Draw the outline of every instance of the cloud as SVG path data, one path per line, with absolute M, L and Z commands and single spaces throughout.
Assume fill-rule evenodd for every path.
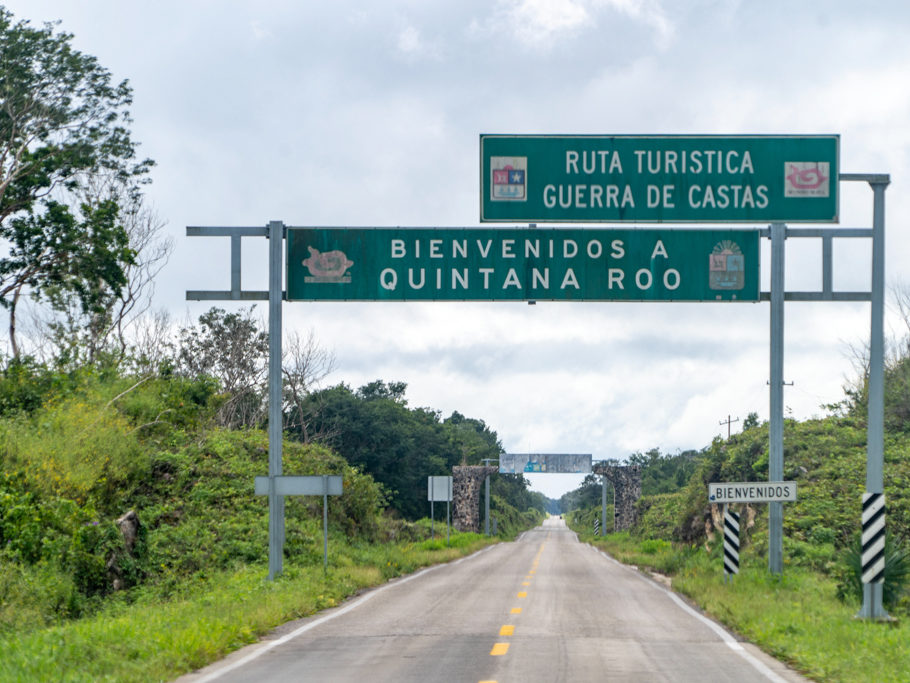
M 419 31 L 416 27 L 409 25 L 400 31 L 397 43 L 397 46 L 400 51 L 406 53 L 418 53 L 422 51 L 422 44 Z
M 503 13 L 511 31 L 520 42 L 533 47 L 546 47 L 557 35 L 566 35 L 591 22 L 591 18 L 583 3 L 572 0 L 512 0 L 503 6 Z
M 250 21 L 250 27 L 254 40 L 261 41 L 274 37 L 271 31 L 264 27 L 261 21 L 257 20 Z
M 475 20 L 470 30 L 490 36 L 505 34 L 528 49 L 549 51 L 559 44 L 569 45 L 571 40 L 592 41 L 602 44 L 610 43 L 613 35 L 619 30 L 622 17 L 631 20 L 632 24 L 644 27 L 651 33 L 655 45 L 662 50 L 670 44 L 675 32 L 670 19 L 656 0 L 501 0 L 485 24 Z M 592 33 L 582 38 L 582 33 Z

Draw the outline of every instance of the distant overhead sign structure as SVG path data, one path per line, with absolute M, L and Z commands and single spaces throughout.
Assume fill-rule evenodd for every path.
M 543 222 L 838 222 L 839 135 L 793 136 L 693 136 L 556 136 L 480 135 L 480 221 Z
M 790 481 L 782 481 L 778 482 L 749 482 L 709 483 L 709 502 L 718 504 L 733 503 L 793 502 L 797 500 L 797 483 Z
M 499 472 L 512 474 L 517 473 L 588 473 L 592 471 L 591 466 L 592 454 L 501 454 L 499 464 Z
M 318 228 L 300 227 L 287 230 L 287 300 L 385 301 L 759 301 L 759 230 L 753 229 L 461 228 Z

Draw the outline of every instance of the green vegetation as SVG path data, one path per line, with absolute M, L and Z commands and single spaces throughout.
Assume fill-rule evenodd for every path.
M 0 376 L 0 654 L 0 680 L 50 679 L 64 671 L 66 680 L 145 680 L 171 677 L 220 657 L 281 623 L 333 605 L 361 589 L 429 564 L 451 560 L 539 523 L 543 515 L 537 508 L 517 510 L 509 500 L 527 501 L 523 480 L 512 478 L 507 485 L 515 490 L 493 498 L 499 522 L 499 538 L 454 532 L 446 544 L 444 526 L 437 521 L 435 538 L 430 538 L 430 519 L 406 520 L 387 505 L 387 488 L 322 444 L 285 441 L 283 470 L 297 474 L 343 474 L 344 495 L 329 498 L 329 569 L 323 573 L 322 502 L 319 498 L 289 498 L 286 507 L 285 574 L 276 582 L 267 581 L 267 501 L 253 494 L 253 480 L 267 468 L 267 437 L 262 429 L 229 429 L 217 426 L 217 413 L 226 400 L 215 382 L 167 373 L 139 378 L 108 369 L 52 370 L 41 365 L 12 362 Z M 138 521 L 131 536 L 126 530 L 130 510 Z
M 26 22 L 15 22 L 11 13 L 0 5 L 0 210 L 0 303 L 9 313 L 9 338 L 14 358 L 20 356 L 16 331 L 16 310 L 24 294 L 43 300 L 56 310 L 70 310 L 74 316 L 105 326 L 128 284 L 128 269 L 136 263 L 136 242 L 131 243 L 126 214 L 141 209 L 140 187 L 152 162 L 136 160 L 136 147 L 128 128 L 132 92 L 127 82 L 111 83 L 111 74 L 92 57 L 73 50 L 70 34 L 54 33 L 51 25 L 35 29 Z
M 626 532 L 596 538 L 578 525 L 581 539 L 598 546 L 623 562 L 670 577 L 673 589 L 686 596 L 712 617 L 813 680 L 832 682 L 904 682 L 910 663 L 910 628 L 904 619 L 890 625 L 854 619 L 860 604 L 855 600 L 844 601 L 838 597 L 837 580 L 791 561 L 781 578 L 774 578 L 767 570 L 767 558 L 752 549 L 744 554 L 740 573 L 729 583 L 724 582 L 719 540 L 713 538 L 710 546 L 680 544 L 662 540 L 644 539 Z
M 563 499 L 583 503 L 566 516 L 583 540 L 597 544 L 622 561 L 669 577 L 674 589 L 686 595 L 716 619 L 813 679 L 828 681 L 905 681 L 910 662 L 906 621 L 910 612 L 908 538 L 910 531 L 910 500 L 906 485 L 910 478 L 910 438 L 908 374 L 910 347 L 904 343 L 886 369 L 885 489 L 888 527 L 884 604 L 894 620 L 885 624 L 855 619 L 861 604 L 858 543 L 861 501 L 866 482 L 865 379 L 848 388 L 846 400 L 831 407 L 833 416 L 801 422 L 784 421 L 784 479 L 798 481 L 798 501 L 784 505 L 784 573 L 777 578 L 767 570 L 767 506 L 734 505 L 741 515 L 741 573 L 730 583 L 724 583 L 721 553 L 721 510 L 707 502 L 708 482 L 768 480 L 768 424 L 760 424 L 754 414 L 744 421 L 743 431 L 726 440 L 718 438 L 701 452 L 666 456 L 655 450 L 629 459 L 642 466 L 643 496 L 637 505 L 638 521 L 631 531 L 594 538 L 591 521 L 600 514 L 600 503 L 585 498 L 584 486 Z
M 133 681 L 168 680 L 209 663 L 246 644 L 251 643 L 278 625 L 336 605 L 359 590 L 427 565 L 447 561 L 474 551 L 492 541 L 476 534 L 454 534 L 448 547 L 439 539 L 397 544 L 351 545 L 334 536 L 330 541 L 333 566 L 324 574 L 320 563 L 293 564 L 275 581 L 266 580 L 266 570 L 260 566 L 238 566 L 234 569 L 197 573 L 193 578 L 166 586 L 160 585 L 138 589 L 109 600 L 97 613 L 77 621 L 61 621 L 47 628 L 24 628 L 0 631 L 0 680 Z

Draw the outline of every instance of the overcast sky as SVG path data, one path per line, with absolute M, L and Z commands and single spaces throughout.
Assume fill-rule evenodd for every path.
M 12 0 L 4 3 L 17 17 L 37 23 L 59 20 L 76 45 L 134 88 L 133 131 L 143 154 L 157 161 L 147 196 L 176 240 L 175 252 L 157 284 L 156 304 L 181 320 L 198 317 L 210 304 L 185 302 L 186 289 L 229 289 L 229 240 L 185 237 L 186 225 L 247 226 L 280 219 L 289 225 L 354 226 L 479 226 L 479 137 L 480 133 L 554 134 L 839 134 L 842 172 L 891 174 L 887 196 L 887 277 L 890 285 L 910 279 L 907 180 L 910 176 L 910 8 L 907 2 L 670 0 L 251 1 Z M 481 418 L 497 432 L 507 452 L 593 453 L 594 458 L 625 458 L 635 451 L 701 449 L 728 429 L 719 422 L 755 412 L 768 419 L 769 305 L 758 304 L 524 303 L 286 303 L 285 329 L 311 330 L 338 359 L 331 381 L 358 387 L 374 379 L 407 382 L 409 404 Z M 824 415 L 821 405 L 841 400 L 843 383 L 854 376 L 848 349 L 869 339 L 869 304 L 793 303 L 786 305 L 785 412 L 796 419 Z M 871 250 L 866 240 L 835 244 L 835 289 L 868 288 Z M 788 241 L 787 289 L 802 290 L 820 287 L 820 244 L 812 240 Z M 841 226 L 870 227 L 873 195 L 866 184 L 841 183 Z M 244 240 L 243 288 L 266 289 L 266 240 Z M 533 485 L 554 498 L 577 485 L 580 476 L 535 476 Z M 768 289 L 769 260 L 763 244 L 762 289 Z

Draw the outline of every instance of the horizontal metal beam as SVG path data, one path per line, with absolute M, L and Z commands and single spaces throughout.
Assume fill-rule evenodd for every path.
M 186 226 L 186 236 L 262 236 L 264 237 L 268 235 L 268 228 L 264 226 L 258 227 L 230 227 L 208 226 Z
M 792 228 L 788 226 L 786 230 L 786 237 L 809 238 L 822 238 L 826 237 L 841 238 L 873 238 L 873 228 L 828 228 L 818 227 Z M 770 238 L 770 228 L 763 228 L 759 230 L 760 236 L 764 238 Z
M 890 174 L 868 174 L 846 173 L 839 173 L 839 179 L 843 181 L 850 181 L 867 182 L 871 184 L 890 184 Z
M 785 301 L 800 301 L 804 302 L 815 301 L 861 302 L 866 301 L 871 301 L 871 292 L 866 292 L 846 291 L 825 293 L 827 292 L 798 291 L 800 292 L 785 292 L 784 297 Z M 760 301 L 770 301 L 770 292 L 764 291 L 760 293 Z
M 248 301 L 269 300 L 269 291 L 242 291 L 235 293 L 230 290 L 186 290 L 186 300 L 191 301 L 218 300 L 233 300 Z M 286 298 L 283 293 L 281 298 Z

